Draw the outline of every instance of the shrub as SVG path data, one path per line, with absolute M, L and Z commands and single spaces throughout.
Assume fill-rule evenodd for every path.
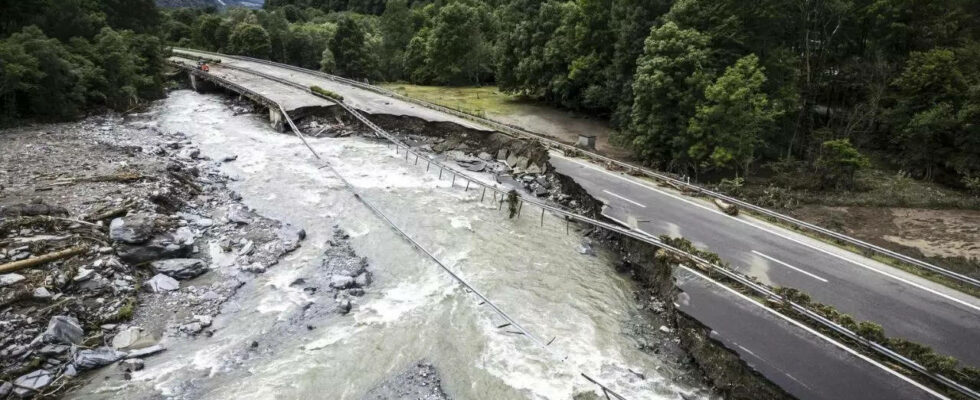
M 322 88 L 318 86 L 310 86 L 310 90 L 315 93 L 334 100 L 343 101 L 344 97 L 341 95 L 331 91 Z
M 848 139 L 838 139 L 822 142 L 820 150 L 820 154 L 815 164 L 821 182 L 820 187 L 826 189 L 849 189 L 853 187 L 855 175 L 859 170 L 870 167 L 870 161 L 855 148 Z

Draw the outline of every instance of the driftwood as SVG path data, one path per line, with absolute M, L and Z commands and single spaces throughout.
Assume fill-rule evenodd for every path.
M 203 192 L 203 188 L 199 185 L 194 182 L 189 178 L 179 173 L 171 171 L 170 174 L 172 177 L 185 185 L 189 187 L 197 193 Z
M 106 211 L 96 214 L 88 216 L 86 219 L 90 221 L 100 221 L 115 217 L 122 216 L 128 213 L 130 207 L 128 204 L 121 207 L 110 209 Z
M 118 174 L 96 176 L 86 177 L 72 178 L 64 180 L 59 180 L 53 183 L 54 186 L 61 186 L 84 182 L 117 182 L 122 183 L 140 180 L 146 178 L 142 175 L 131 172 L 116 173 Z
M 714 204 L 721 210 L 727 214 L 733 216 L 738 215 L 739 211 L 738 207 L 735 204 L 729 203 L 720 199 L 714 199 Z
M 85 252 L 86 248 L 82 246 L 76 246 L 70 248 L 22 260 L 4 264 L 0 264 L 0 273 L 11 273 L 26 268 L 37 266 L 49 262 L 77 255 Z

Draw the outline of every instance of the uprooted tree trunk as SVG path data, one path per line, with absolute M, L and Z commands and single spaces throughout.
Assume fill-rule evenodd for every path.
M 82 246 L 76 246 L 70 248 L 22 260 L 4 264 L 0 264 L 0 273 L 11 273 L 26 268 L 37 266 L 49 262 L 77 255 L 85 252 L 86 248 Z

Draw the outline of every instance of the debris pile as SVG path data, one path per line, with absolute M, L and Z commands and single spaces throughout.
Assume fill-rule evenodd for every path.
M 165 350 L 160 341 L 164 335 L 187 336 L 213 334 L 212 321 L 222 303 L 255 274 L 263 272 L 304 240 L 305 231 L 257 215 L 239 202 L 241 198 L 225 186 L 228 178 L 217 171 L 218 163 L 235 161 L 234 154 L 215 161 L 206 157 L 179 133 L 160 132 L 148 121 L 128 121 L 108 115 L 72 124 L 21 127 L 4 132 L 5 145 L 0 151 L 4 164 L 0 177 L 0 397 L 12 395 L 22 398 L 59 395 L 78 382 L 70 379 L 83 372 L 116 363 L 119 378 L 126 379 L 144 367 L 144 358 Z

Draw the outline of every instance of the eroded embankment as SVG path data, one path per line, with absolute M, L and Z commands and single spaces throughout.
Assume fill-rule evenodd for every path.
M 635 296 L 637 302 L 654 304 L 639 304 L 649 313 L 648 320 L 669 325 L 669 330 L 675 331 L 680 346 L 706 381 L 727 398 L 736 399 L 788 399 L 792 397 L 749 366 L 733 351 L 710 336 L 711 329 L 675 307 L 674 302 L 680 292 L 673 274 L 673 265 L 667 257 L 658 256 L 659 247 L 600 229 L 592 229 L 590 237 L 621 256 L 621 264 L 616 269 L 637 283 L 641 292 Z M 507 176 L 517 183 L 532 182 L 523 186 L 530 194 L 542 197 L 590 217 L 601 217 L 603 203 L 590 195 L 570 177 L 555 173 L 548 162 L 548 150 L 537 141 L 515 138 L 496 132 L 489 132 L 470 129 L 451 122 L 433 122 L 406 116 L 370 115 L 371 120 L 388 131 L 399 134 L 414 146 L 440 153 L 462 152 L 465 157 L 486 154 L 496 155 L 492 159 L 504 164 L 501 168 L 486 170 L 495 174 L 497 182 L 508 182 Z M 547 183 L 546 191 L 539 190 L 539 183 Z M 653 337 L 654 333 L 640 331 L 645 335 Z M 515 161 L 522 158 L 526 160 L 519 164 Z M 647 351 L 661 351 L 650 347 Z

